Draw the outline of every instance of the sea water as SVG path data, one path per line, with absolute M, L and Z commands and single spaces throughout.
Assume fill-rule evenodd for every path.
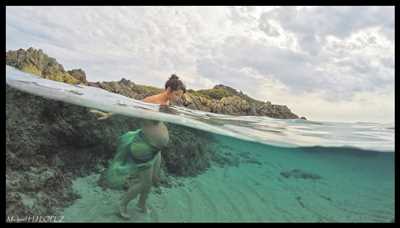
M 48 98 L 132 117 L 158 120 L 209 132 L 214 139 L 216 152 L 221 153 L 228 152 L 243 162 L 236 166 L 212 166 L 202 174 L 196 177 L 181 178 L 183 185 L 163 190 L 162 194 L 150 194 L 149 201 L 152 211 L 148 216 L 136 214 L 129 222 L 273 222 L 391 222 L 394 218 L 394 123 L 373 123 L 359 122 L 349 123 L 296 120 L 285 120 L 254 116 L 230 116 L 187 109 L 183 107 L 171 107 L 166 111 L 160 111 L 160 106 L 142 102 L 96 88 L 82 85 L 71 85 L 44 79 L 22 72 L 7 66 L 7 84 L 20 90 Z M 127 222 L 116 216 L 114 204 L 119 200 L 120 193 L 110 191 L 104 192 L 93 182 L 97 177 L 88 176 L 75 181 L 74 188 L 82 196 L 78 201 L 63 211 L 66 221 L 88 221 Z

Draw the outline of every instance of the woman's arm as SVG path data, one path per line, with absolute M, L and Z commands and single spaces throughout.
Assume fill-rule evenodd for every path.
M 95 114 L 97 116 L 97 120 L 102 120 L 107 119 L 114 113 L 108 112 L 103 112 L 98 110 L 92 109 L 91 108 L 90 112 Z

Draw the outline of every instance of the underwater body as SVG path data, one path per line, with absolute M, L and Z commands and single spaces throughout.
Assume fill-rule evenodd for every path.
M 163 121 L 172 126 L 184 126 L 193 131 L 201 131 L 208 135 L 209 145 L 216 154 L 231 161 L 223 164 L 215 162 L 203 172 L 193 176 L 176 177 L 178 185 L 153 189 L 148 201 L 151 211 L 148 215 L 135 212 L 133 201 L 129 206 L 128 211 L 133 217 L 129 220 L 124 220 L 117 215 L 117 206 L 123 191 L 101 188 L 97 181 L 101 174 L 96 172 L 74 179 L 72 188 L 80 197 L 67 207 L 59 210 L 65 222 L 391 222 L 394 218 L 394 124 L 370 123 L 361 122 L 351 123 L 312 121 L 297 119 L 275 119 L 257 116 L 234 116 L 211 113 L 173 106 L 163 111 L 158 105 L 146 103 L 93 87 L 81 85 L 72 85 L 48 80 L 22 72 L 7 66 L 7 84 L 15 89 L 50 99 L 113 113 L 128 117 Z M 183 147 L 180 153 L 191 153 Z

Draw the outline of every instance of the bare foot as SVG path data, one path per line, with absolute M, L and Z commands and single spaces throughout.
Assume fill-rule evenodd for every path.
M 147 214 L 151 212 L 150 208 L 149 208 L 146 206 L 143 207 L 138 205 L 137 208 L 138 211 L 142 213 Z
M 160 187 L 161 185 L 161 184 L 160 180 L 155 180 L 154 182 L 153 180 L 153 185 L 156 187 Z
M 129 219 L 130 217 L 128 213 L 127 212 L 127 208 L 123 206 L 120 206 L 119 208 L 120 216 L 125 219 Z

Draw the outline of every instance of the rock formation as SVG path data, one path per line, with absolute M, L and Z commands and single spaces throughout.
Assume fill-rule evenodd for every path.
M 82 83 L 86 83 L 86 76 L 82 70 L 73 70 L 69 72 L 65 71 L 63 66 L 56 61 L 56 59 L 50 57 L 45 54 L 41 49 L 37 50 L 32 48 L 30 48 L 25 51 L 24 49 L 20 49 L 15 51 L 10 51 L 6 52 L 6 64 L 12 66 L 25 72 L 28 72 L 40 76 L 44 78 L 73 84 Z M 74 72 L 74 76 L 69 73 Z M 80 74 L 78 78 L 76 78 L 78 74 Z
M 97 120 L 96 115 L 90 112 L 87 108 L 47 99 L 22 92 L 7 86 L 6 91 L 6 181 L 7 215 L 15 215 L 22 216 L 29 215 L 54 214 L 58 208 L 64 207 L 78 197 L 72 191 L 71 185 L 74 178 L 104 171 L 115 152 L 119 136 L 128 131 L 136 129 L 140 126 L 140 119 L 117 115 L 105 120 Z M 210 147 L 212 139 L 208 133 L 167 123 L 170 135 L 170 144 L 162 153 L 163 158 L 162 163 L 163 175 L 192 176 L 199 174 L 208 168 L 215 155 L 215 151 Z M 164 182 L 166 187 L 169 183 Z
M 49 57 L 41 50 L 30 48 L 26 50 L 22 49 L 14 51 L 8 51 L 6 54 L 6 64 L 26 72 L 41 76 L 45 78 L 75 84 L 80 83 L 101 88 L 106 90 L 112 92 L 136 99 L 142 99 L 147 96 L 153 95 L 163 91 L 163 89 L 150 86 L 138 85 L 131 81 L 123 78 L 119 81 L 99 82 L 88 82 L 84 71 L 80 69 L 65 71 L 63 66 L 57 62 L 54 58 Z M 295 119 L 300 118 L 285 105 L 270 104 L 271 102 L 263 102 L 254 99 L 233 88 L 223 85 L 217 85 L 211 89 L 194 91 L 189 89 L 187 93 L 174 103 L 175 105 L 182 106 L 192 109 L 216 113 L 235 115 L 247 115 L 266 116 L 274 118 L 291 119 Z

